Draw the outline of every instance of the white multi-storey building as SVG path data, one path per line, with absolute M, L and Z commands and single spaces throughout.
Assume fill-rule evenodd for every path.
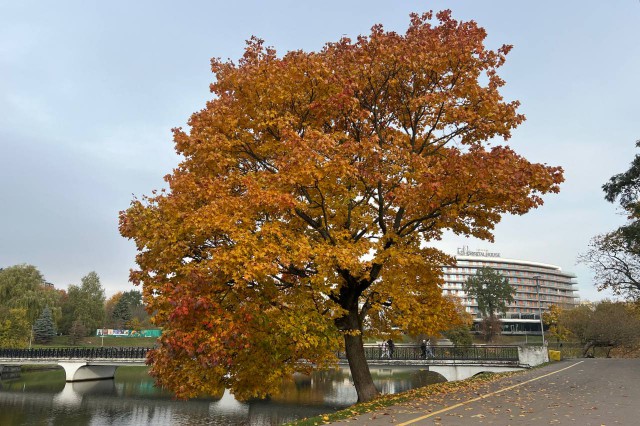
M 445 283 L 442 290 L 445 294 L 458 296 L 462 299 L 462 303 L 473 316 L 475 321 L 481 320 L 476 300 L 468 297 L 464 291 L 464 283 L 469 277 L 474 275 L 479 268 L 486 267 L 492 268 L 508 279 L 516 291 L 513 303 L 509 305 L 506 315 L 501 316 L 504 332 L 519 333 L 540 332 L 540 309 L 543 313 L 552 305 L 558 305 L 564 307 L 574 307 L 577 303 L 575 274 L 563 272 L 559 266 L 522 260 L 502 258 L 499 253 L 491 253 L 485 250 L 469 251 L 468 247 L 458 248 L 456 267 L 443 267 Z

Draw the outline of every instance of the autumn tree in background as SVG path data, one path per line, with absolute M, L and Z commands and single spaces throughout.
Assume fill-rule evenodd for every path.
M 487 341 L 491 341 L 496 335 L 501 333 L 501 323 L 496 315 L 498 313 L 506 314 L 508 304 L 513 303 L 514 299 L 515 289 L 510 284 L 507 278 L 503 276 L 492 268 L 484 267 L 477 270 L 474 276 L 470 276 L 464 284 L 464 289 L 468 297 L 475 299 L 479 310 L 483 317 L 482 328 L 483 335 Z
M 117 292 L 105 301 L 105 327 L 114 329 L 128 328 L 141 329 L 139 328 L 150 326 L 149 320 L 149 316 L 146 312 L 142 300 L 142 295 L 140 291 L 135 289 L 125 292 Z
M 80 342 L 83 337 L 87 336 L 91 331 L 85 326 L 83 320 L 80 318 L 76 318 L 72 323 L 69 329 L 68 334 L 68 344 L 75 346 Z
M 238 398 L 260 397 L 276 391 L 282 379 L 293 372 L 334 364 L 336 350 L 344 344 L 359 401 L 371 400 L 377 393 L 363 351 L 363 334 L 370 330 L 390 332 L 393 327 L 413 335 L 438 333 L 457 317 L 453 304 L 441 295 L 441 265 L 454 264 L 454 259 L 428 245 L 446 230 L 491 241 L 493 228 L 504 213 L 522 214 L 542 204 L 541 194 L 557 191 L 562 178 L 561 168 L 531 163 L 508 147 L 488 143 L 494 138 L 509 139 L 512 129 L 525 119 L 516 112 L 518 102 L 505 102 L 498 91 L 505 82 L 496 74 L 511 46 L 490 50 L 482 45 L 487 33 L 474 22 L 458 22 L 446 11 L 437 14 L 438 23 L 432 24 L 432 14 L 414 15 L 404 36 L 375 25 L 369 35 L 328 44 L 319 52 L 292 51 L 280 57 L 258 39 L 251 39 L 239 63 L 211 60 L 216 80 L 211 86 L 213 99 L 189 120 L 190 130 L 174 129 L 175 150 L 185 159 L 166 179 L 170 189 L 137 200 L 120 217 L 120 234 L 136 241 L 138 270 L 132 272 L 131 281 L 143 285 L 144 298 L 156 324 L 164 327 L 159 348 L 151 352 L 152 372 L 158 382 L 185 398 L 229 387 Z
M 559 316 L 559 323 L 584 345 L 583 350 L 583 357 L 587 355 L 592 348 L 599 347 L 608 347 L 608 353 L 614 348 L 623 348 L 629 350 L 637 349 L 640 344 L 640 321 L 635 305 L 621 302 L 613 302 L 604 300 L 592 306 L 582 305 L 572 309 L 563 310 Z
M 562 323 L 561 318 L 565 310 L 571 308 L 564 308 L 558 305 L 551 305 L 547 311 L 543 312 L 542 316 L 544 325 L 545 325 L 549 335 L 557 340 L 555 342 L 560 342 L 568 340 L 571 335 L 571 331 Z
M 135 331 L 139 331 L 143 328 L 143 324 L 138 317 L 132 317 L 125 325 L 127 328 Z
M 47 285 L 43 276 L 39 270 L 33 265 L 22 264 L 4 268 L 0 270 L 0 311 L 4 310 L 6 312 L 11 309 L 25 309 L 28 323 L 32 325 L 41 314 L 47 305 L 59 316 L 61 294 L 51 286 Z
M 105 300 L 104 306 L 105 316 L 105 328 L 118 328 L 114 322 L 113 313 L 115 308 L 119 301 L 122 296 L 123 292 L 117 292 Z
M 455 296 L 448 296 L 453 301 L 459 320 L 452 324 L 451 327 L 443 331 L 442 334 L 445 338 L 449 339 L 454 346 L 471 346 L 473 342 L 473 338 L 471 333 L 471 329 L 473 326 L 473 316 L 467 312 L 465 306 L 461 304 L 461 299 Z
M 9 309 L 0 309 L 0 348 L 25 348 L 28 346 L 31 334 L 31 330 L 26 308 L 13 308 Z
M 81 278 L 81 285 L 69 285 L 67 292 L 67 296 L 62 307 L 63 317 L 61 324 L 62 331 L 66 334 L 70 333 L 74 322 L 78 321 L 83 324 L 86 333 L 95 333 L 96 328 L 102 328 L 103 326 L 105 311 L 105 294 L 99 278 L 96 272 L 91 272 Z
M 610 289 L 614 294 L 619 295 L 632 299 L 640 300 L 640 155 L 636 155 L 629 168 L 626 172 L 615 175 L 603 186 L 606 200 L 610 202 L 618 201 L 628 220 L 626 224 L 611 232 L 595 236 L 590 242 L 588 251 L 579 256 L 579 261 L 589 266 L 595 273 L 594 282 L 599 290 Z M 640 148 L 640 141 L 636 141 L 636 146 Z

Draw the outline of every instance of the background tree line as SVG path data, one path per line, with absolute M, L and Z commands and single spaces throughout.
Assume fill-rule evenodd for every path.
M 543 314 L 543 320 L 549 332 L 551 343 L 575 342 L 582 345 L 581 356 L 592 356 L 596 347 L 606 348 L 608 357 L 614 349 L 618 355 L 625 356 L 635 355 L 640 348 L 640 306 L 637 302 L 614 301 L 605 300 L 594 304 L 584 304 L 571 308 L 552 306 L 549 311 Z
M 138 329 L 151 327 L 148 315 L 144 309 L 141 293 L 136 290 L 117 293 L 107 299 L 99 278 L 96 272 L 91 272 L 82 278 L 79 285 L 73 284 L 66 290 L 56 288 L 45 280 L 40 271 L 33 265 L 22 264 L 0 269 L 0 347 L 26 347 L 31 339 L 38 344 L 47 344 L 57 335 L 69 336 L 69 343 L 75 344 L 81 338 L 95 333 L 97 328 L 125 328 Z

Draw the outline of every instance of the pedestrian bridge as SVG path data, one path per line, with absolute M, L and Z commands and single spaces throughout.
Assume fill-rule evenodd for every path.
M 501 346 L 477 345 L 460 347 L 450 346 L 438 346 L 429 348 L 426 355 L 419 345 L 395 344 L 394 352 L 390 353 L 379 345 L 370 345 L 365 345 L 365 355 L 370 366 L 405 366 L 420 367 L 440 374 L 448 381 L 463 380 L 481 373 L 489 372 L 498 373 L 524 370 L 549 361 L 546 347 L 536 346 Z M 346 356 L 345 352 L 339 352 L 340 363 L 346 363 Z
M 150 348 L 126 348 L 98 347 L 96 348 L 52 348 L 30 349 L 0 349 L 0 369 L 5 365 L 44 364 L 57 364 L 64 368 L 67 382 L 73 382 L 114 378 L 116 369 L 120 366 L 145 366 L 146 356 Z
M 393 353 L 384 352 L 376 345 L 365 345 L 365 355 L 370 365 L 383 366 L 404 366 L 421 367 L 440 374 L 449 381 L 462 380 L 482 372 L 505 372 L 526 369 L 548 361 L 547 347 L 489 346 L 482 345 L 463 347 L 443 346 L 433 347 L 426 355 L 418 345 L 400 345 L 395 346 Z M 52 348 L 30 349 L 0 349 L 0 369 L 5 365 L 42 364 L 57 364 L 64 368 L 67 382 L 73 382 L 114 378 L 116 369 L 121 366 L 144 366 L 149 348 L 126 348 L 98 347 L 96 348 Z M 346 356 L 344 352 L 338 352 L 339 363 L 346 363 Z

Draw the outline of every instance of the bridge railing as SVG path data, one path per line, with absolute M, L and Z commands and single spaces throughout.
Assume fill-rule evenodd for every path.
M 145 359 L 148 351 L 152 348 L 134 347 L 95 347 L 93 348 L 44 348 L 16 349 L 0 348 L 0 359 L 4 358 L 15 359 Z
M 429 348 L 425 357 L 423 351 L 419 345 L 397 345 L 392 354 L 377 345 L 367 345 L 364 347 L 366 359 L 371 360 L 387 359 L 404 360 L 418 360 L 422 359 L 439 360 L 505 361 L 518 361 L 518 346 L 438 346 Z M 132 347 L 95 347 L 93 348 L 48 348 L 14 349 L 0 348 L 0 358 L 9 359 L 145 359 L 150 348 Z M 340 359 L 346 359 L 346 353 L 342 351 L 337 354 Z
M 377 345 L 366 345 L 364 346 L 366 360 L 394 359 L 397 360 L 458 360 L 481 361 L 518 361 L 518 346 L 436 346 L 427 349 L 426 358 L 420 345 L 396 345 L 392 354 Z M 346 352 L 340 351 L 337 356 L 341 359 L 346 359 Z

